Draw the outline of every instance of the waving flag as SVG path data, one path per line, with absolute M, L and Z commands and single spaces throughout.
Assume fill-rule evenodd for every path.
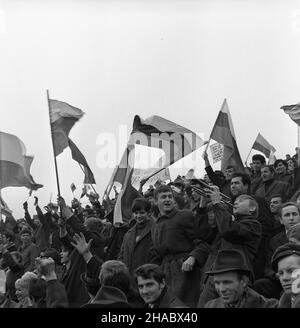
M 259 133 L 252 147 L 252 148 L 261 152 L 268 158 L 270 158 L 272 154 L 274 154 L 276 150 L 263 136 Z
M 221 163 L 221 169 L 224 170 L 228 165 L 232 165 L 236 167 L 238 171 L 244 172 L 244 168 L 237 145 L 231 117 L 226 99 L 225 99 L 223 103 L 222 107 L 219 113 L 213 128 L 210 138 L 224 145 L 223 156 Z
M 163 167 L 167 167 L 194 151 L 203 145 L 204 141 L 197 134 L 192 131 L 173 122 L 158 116 L 152 116 L 144 120 L 137 115 L 134 118 L 133 128 L 129 142 L 131 145 L 138 143 L 142 145 L 162 149 L 165 155 L 164 160 Z
M 69 142 L 68 138 L 70 131 L 74 125 L 84 114 L 82 110 L 72 106 L 64 102 L 56 100 L 50 99 L 49 98 L 50 115 L 50 119 L 52 135 L 54 146 L 55 157 L 62 153 L 65 148 L 69 146 Z
M 21 140 L 14 135 L 2 132 L 0 132 L 0 188 L 3 188 L 11 186 L 16 187 L 24 187 L 35 190 L 44 186 L 36 183 L 30 173 L 30 168 L 33 160 L 33 156 L 27 156 L 25 146 Z
M 300 103 L 293 105 L 285 105 L 280 108 L 283 109 L 285 113 L 289 115 L 292 120 L 299 126 L 300 126 Z
M 68 140 L 72 155 L 72 158 L 84 167 L 84 172 L 85 176 L 84 181 L 85 184 L 94 184 L 96 183 L 95 180 L 93 173 L 90 168 L 85 158 L 73 141 L 69 138 Z

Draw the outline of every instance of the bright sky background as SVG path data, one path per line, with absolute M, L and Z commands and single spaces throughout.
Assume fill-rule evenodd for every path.
M 129 135 L 135 113 L 145 118 L 155 114 L 171 120 L 208 138 L 224 98 L 227 98 L 241 155 L 244 161 L 259 131 L 277 150 L 276 155 L 278 159 L 289 153 L 293 154 L 297 143 L 297 127 L 279 107 L 285 104 L 292 104 L 300 101 L 300 1 L 271 0 L 267 1 L 252 0 L 146 1 L 114 0 L 100 1 L 65 1 L 1 0 L 0 8 L 0 130 L 17 135 L 26 145 L 27 153 L 35 156 L 31 171 L 36 182 L 45 185 L 37 193 L 43 206 L 48 202 L 52 191 L 54 201 L 57 193 L 46 94 L 46 89 L 50 90 L 50 97 L 67 102 L 83 110 L 86 115 L 74 127 L 70 135 L 88 161 L 97 181 L 96 190 L 102 195 L 114 167 L 102 168 L 97 164 L 101 155 L 103 133 L 113 134 L 118 149 L 112 149 L 111 153 L 116 155 L 115 165 L 119 160 L 127 141 L 119 130 L 126 128 Z M 58 158 L 58 163 L 62 194 L 69 202 L 72 197 L 70 185 L 73 181 L 77 187 L 76 196 L 80 195 L 84 176 L 76 163 L 71 158 L 70 150 L 66 150 Z M 23 216 L 22 203 L 27 199 L 28 191 L 24 188 L 6 188 L 1 191 L 3 197 L 18 218 Z M 185 173 L 195 162 L 184 168 L 170 171 L 174 179 L 178 173 Z M 202 157 L 198 156 L 197 174 L 201 177 L 203 169 Z M 32 209 L 33 198 L 29 200 Z

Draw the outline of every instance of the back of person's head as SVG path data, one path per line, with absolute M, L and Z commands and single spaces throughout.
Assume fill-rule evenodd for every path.
M 256 154 L 252 156 L 252 161 L 259 161 L 262 163 L 260 164 L 265 164 L 266 162 L 266 160 L 264 156 L 259 154 Z
M 166 279 L 166 274 L 161 269 L 158 265 L 154 264 L 144 264 L 136 269 L 135 272 L 135 279 L 137 280 L 138 277 L 140 277 L 144 279 L 154 279 L 156 282 L 161 283 L 165 281 Z
M 90 216 L 85 219 L 85 224 L 84 224 L 88 231 L 92 231 L 101 232 L 103 227 L 103 225 L 102 221 L 94 216 Z
M 297 243 L 300 244 L 300 223 L 295 224 L 295 225 L 288 229 L 287 233 L 287 237 L 289 240 L 289 242 Z
M 21 278 L 20 278 L 15 282 L 16 286 L 18 285 L 23 286 L 23 287 L 28 289 L 30 281 L 34 279 L 37 279 L 38 277 L 35 273 L 31 272 L 27 271 L 29 272 L 25 272 Z
M 144 198 L 136 198 L 133 202 L 131 210 L 132 210 L 132 212 L 140 211 L 144 210 L 145 212 L 149 213 L 151 209 L 151 203 L 147 200 Z
M 185 200 L 183 196 L 183 194 L 174 193 L 174 199 L 178 209 L 182 209 L 184 208 L 186 204 L 185 205 Z
M 170 192 L 173 194 L 173 190 L 172 190 L 171 186 L 167 185 L 162 185 L 160 186 L 156 189 L 154 194 L 154 198 L 157 200 L 159 196 L 159 194 L 163 193 Z
M 7 240 L 11 242 L 12 241 L 13 241 L 15 236 L 13 232 L 6 230 L 3 232 L 3 234 L 6 238 Z
M 38 278 L 34 278 L 29 281 L 28 294 L 28 295 L 33 302 L 35 307 L 45 307 L 46 301 L 46 296 L 47 284 L 45 280 Z
M 104 262 L 101 267 L 99 277 L 100 284 L 103 286 L 108 286 L 115 287 L 121 289 L 125 294 L 130 288 L 130 275 L 129 271 L 127 267 L 123 262 L 115 260 L 111 260 Z

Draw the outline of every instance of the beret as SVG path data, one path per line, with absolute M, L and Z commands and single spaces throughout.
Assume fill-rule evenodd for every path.
M 287 243 L 277 248 L 274 253 L 271 260 L 272 269 L 276 272 L 277 272 L 278 266 L 277 268 L 279 260 L 285 257 L 293 255 L 298 255 L 300 258 L 300 245 L 299 245 L 292 243 Z

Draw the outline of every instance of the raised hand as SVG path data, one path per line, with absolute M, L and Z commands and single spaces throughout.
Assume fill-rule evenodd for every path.
M 71 243 L 77 250 L 81 255 L 83 255 L 89 252 L 90 252 L 91 242 L 92 244 L 92 239 L 89 240 L 89 242 L 86 242 L 86 240 L 83 234 L 83 233 L 80 232 L 80 234 L 76 233 L 75 234 L 73 238 L 74 242 L 71 242 Z

